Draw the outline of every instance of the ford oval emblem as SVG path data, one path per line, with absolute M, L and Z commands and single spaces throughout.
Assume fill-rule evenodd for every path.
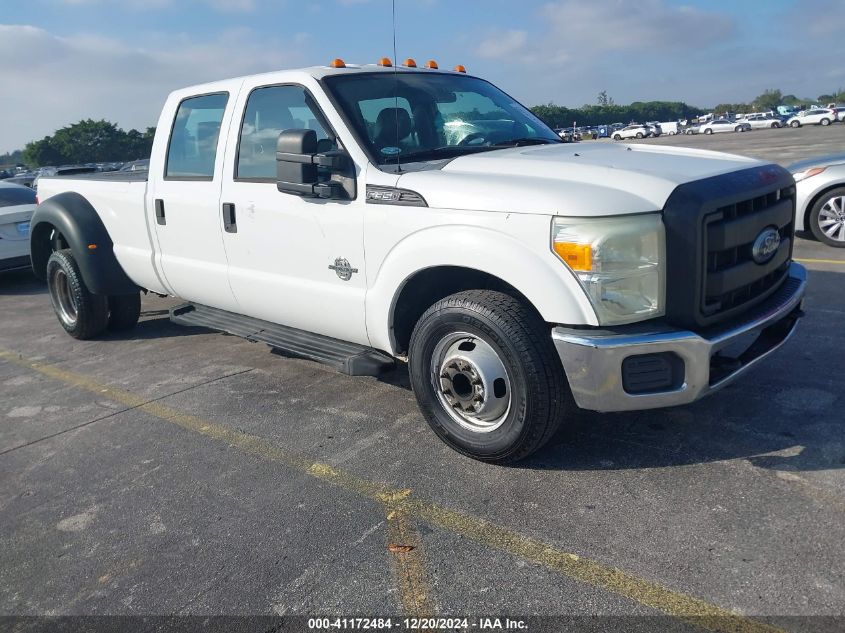
M 762 265 L 766 263 L 772 259 L 778 250 L 781 242 L 780 235 L 776 227 L 771 226 L 765 228 L 759 233 L 754 242 L 752 248 L 752 256 L 755 262 Z

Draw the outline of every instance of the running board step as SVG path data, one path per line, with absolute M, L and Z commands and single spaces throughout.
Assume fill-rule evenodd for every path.
M 170 321 L 180 325 L 206 327 L 241 337 L 253 342 L 262 342 L 281 352 L 328 365 L 345 374 L 356 376 L 377 376 L 395 366 L 391 357 L 371 348 L 225 311 L 198 304 L 188 303 L 170 308 Z

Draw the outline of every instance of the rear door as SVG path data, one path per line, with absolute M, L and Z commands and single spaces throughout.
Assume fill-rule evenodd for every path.
M 158 162 L 157 173 L 151 173 L 146 205 L 149 226 L 154 226 L 160 252 L 158 262 L 170 292 L 187 300 L 236 312 L 237 304 L 228 282 L 228 264 L 223 243 L 220 204 L 221 177 L 228 129 L 236 96 L 222 91 L 213 93 L 186 97 L 179 102 L 168 120 L 164 114 L 161 122 L 169 126 L 170 134 L 166 148 L 157 148 L 164 158 Z

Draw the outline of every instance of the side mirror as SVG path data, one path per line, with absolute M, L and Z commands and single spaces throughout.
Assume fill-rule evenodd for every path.
M 336 198 L 346 197 L 341 182 L 327 181 L 319 182 L 318 166 L 334 172 L 342 172 L 347 170 L 349 163 L 348 155 L 344 151 L 336 150 L 319 153 L 316 131 L 307 129 L 289 129 L 281 132 L 278 137 L 276 158 L 277 162 L 277 187 L 279 191 L 307 197 Z

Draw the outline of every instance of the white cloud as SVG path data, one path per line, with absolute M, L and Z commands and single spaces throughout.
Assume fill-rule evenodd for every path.
M 493 31 L 478 44 L 475 51 L 481 58 L 508 60 L 521 63 L 541 60 L 547 64 L 560 64 L 576 59 L 583 63 L 591 63 L 600 57 L 612 52 L 665 52 L 705 46 L 729 38 L 734 32 L 733 22 L 726 16 L 686 6 L 669 5 L 665 0 L 639 0 L 635 2 L 623 0 L 559 0 L 543 5 L 538 13 L 545 27 L 530 38 L 527 32 L 520 30 Z
M 523 30 L 507 30 L 503 31 L 495 31 L 481 42 L 476 49 L 476 54 L 483 58 L 491 59 L 506 58 L 518 54 L 522 54 L 526 47 L 527 39 L 527 32 Z
M 150 34 L 145 39 L 146 47 L 136 47 L 116 39 L 87 35 L 60 37 L 32 25 L 0 25 L 0 59 L 6 60 L 0 67 L 0 85 L 4 86 L 4 95 L 0 102 L 0 152 L 16 149 L 61 127 L 84 118 L 106 118 L 125 128 L 143 128 L 156 124 L 159 110 L 167 94 L 174 89 L 211 80 L 302 65 L 302 46 L 290 47 L 281 42 L 258 37 L 250 29 L 238 29 L 224 32 L 212 40 L 198 41 L 184 35 L 178 37 Z

